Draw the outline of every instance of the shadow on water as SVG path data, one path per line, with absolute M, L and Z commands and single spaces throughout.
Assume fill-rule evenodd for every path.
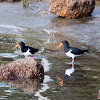
M 63 27 L 63 28 L 67 26 L 67 27 L 75 25 L 79 24 L 77 25 L 84 24 L 85 24 L 89 22 L 90 21 L 94 20 L 96 18 L 92 16 L 92 15 L 86 18 L 72 19 L 67 19 L 59 17 L 55 17 L 50 19 L 52 24 L 51 23 L 51 28 L 55 28 L 60 27 L 58 28 L 62 27 Z

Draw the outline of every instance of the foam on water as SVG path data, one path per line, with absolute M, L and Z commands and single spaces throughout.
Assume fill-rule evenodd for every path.
M 26 28 L 19 26 L 11 25 L 1 24 L 0 27 L 0 33 L 7 33 L 14 34 L 18 32 L 20 31 L 24 32 L 22 31 L 27 31 L 27 28 Z M 14 31 L 15 33 L 13 33 Z

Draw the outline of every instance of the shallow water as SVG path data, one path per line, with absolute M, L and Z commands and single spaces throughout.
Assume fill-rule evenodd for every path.
M 29 6 L 29 8 L 23 8 L 21 3 L 0 3 L 0 8 L 1 6 L 0 13 L 1 11 L 0 18 L 0 66 L 5 65 L 11 62 L 16 60 L 20 60 L 24 59 L 24 57 L 21 53 L 20 48 L 13 50 L 13 48 L 17 43 L 19 40 L 24 41 L 27 45 L 32 46 L 39 49 L 39 52 L 34 55 L 34 58 L 44 66 L 45 74 L 44 79 L 38 80 L 23 80 L 5 81 L 1 81 L 0 84 L 0 99 L 15 100 L 57 100 L 55 99 L 64 100 L 96 100 L 98 95 L 98 91 L 100 90 L 100 32 L 100 1 L 95 2 L 97 3 L 97 4 L 95 9 L 91 16 L 86 18 L 74 19 L 68 19 L 60 18 L 57 16 L 52 14 L 48 11 L 49 5 L 49 0 L 42 0 L 44 1 L 34 3 Z M 64 39 L 68 40 L 70 45 L 75 46 L 79 48 L 85 49 L 89 49 L 90 54 L 85 54 L 79 57 L 75 58 L 75 70 L 71 76 L 70 77 L 66 75 L 65 74 L 65 70 L 71 68 L 71 58 L 66 57 L 62 48 L 58 50 L 56 48 L 63 39 Z M 63 80 L 63 84 L 64 85 L 60 86 L 60 81 Z M 57 76 L 60 77 L 61 80 L 58 80 Z

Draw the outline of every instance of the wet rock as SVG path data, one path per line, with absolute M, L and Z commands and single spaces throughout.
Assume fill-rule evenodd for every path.
M 15 61 L 11 63 L 9 63 L 9 64 L 5 66 L 1 66 L 0 69 L 0 78 L 1 80 L 14 79 L 29 79 L 27 78 L 32 79 L 45 75 L 44 74 L 44 70 L 42 65 L 37 62 L 31 57 L 28 57 L 23 60 L 21 61 Z
M 91 14 L 93 11 L 95 7 L 95 0 L 50 0 L 50 6 L 49 11 L 53 12 L 52 13 L 62 17 L 70 18 L 74 18 L 85 17 L 91 15 Z

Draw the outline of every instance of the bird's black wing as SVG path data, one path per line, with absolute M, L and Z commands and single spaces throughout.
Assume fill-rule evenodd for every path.
M 20 50 L 23 52 L 23 53 L 27 51 L 28 49 L 26 45 L 25 47 Z
M 33 54 L 38 51 L 38 49 L 27 46 L 30 50 L 31 53 Z
M 76 54 L 74 55 L 79 55 L 84 53 L 84 50 L 79 49 L 77 48 L 71 47 L 70 50 L 71 48 L 71 53 Z

